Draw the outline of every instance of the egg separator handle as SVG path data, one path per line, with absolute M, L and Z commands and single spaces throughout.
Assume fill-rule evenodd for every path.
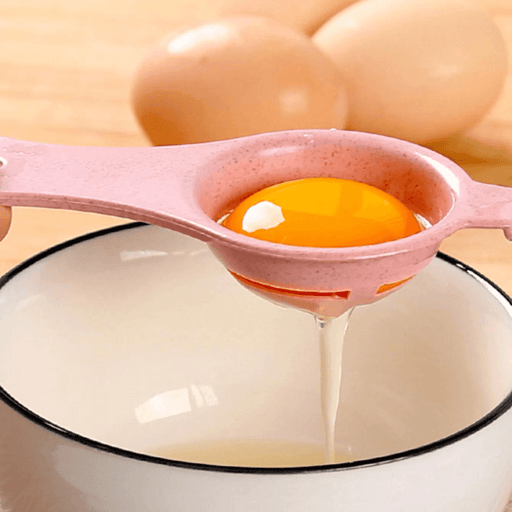
M 455 213 L 458 223 L 457 229 L 468 228 L 498 228 L 503 229 L 505 235 L 508 240 L 512 241 L 512 188 L 510 187 L 488 184 L 470 180 L 465 191 L 460 194 L 464 196 L 460 202 Z
M 196 191 L 197 180 L 208 171 L 208 166 L 220 153 L 228 151 L 238 144 L 237 140 L 190 145 L 158 147 L 122 148 L 85 147 L 33 143 L 0 137 L 0 204 L 7 206 L 29 206 L 76 210 L 128 218 L 166 227 L 205 241 L 210 240 L 210 224 L 215 231 L 216 223 L 203 212 L 198 203 Z

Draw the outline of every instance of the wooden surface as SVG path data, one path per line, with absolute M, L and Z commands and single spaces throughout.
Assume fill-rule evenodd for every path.
M 173 27 L 189 20 L 214 14 L 216 0 L 146 0 L 140 3 L 133 0 L 0 0 L 0 134 L 27 140 L 82 145 L 123 146 L 149 145 L 133 116 L 130 106 L 130 89 L 133 72 L 149 47 Z M 487 182 L 512 185 L 512 71 L 494 108 L 479 125 L 463 136 L 438 144 L 433 147 L 459 163 L 476 179 Z M 30 255 L 54 244 L 79 234 L 125 221 L 119 219 L 69 212 L 23 209 L 16 209 L 11 233 L 0 245 L 0 274 Z M 472 230 L 457 233 L 443 243 L 443 250 L 474 266 L 512 294 L 512 243 L 507 242 L 500 231 Z M 502 31 L 512 56 L 512 0 L 478 0 L 490 11 Z

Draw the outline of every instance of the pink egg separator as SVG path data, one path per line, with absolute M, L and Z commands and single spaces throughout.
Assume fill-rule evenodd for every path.
M 293 130 L 194 145 L 129 148 L 76 147 L 35 143 L 0 137 L 0 204 L 8 206 L 32 206 L 87 211 L 138 220 L 178 231 L 206 242 L 224 265 L 243 285 L 271 300 L 303 309 L 324 317 L 338 316 L 356 305 L 371 303 L 397 289 L 429 263 L 435 255 L 443 239 L 459 229 L 471 227 L 502 228 L 508 239 L 512 239 L 512 189 L 475 182 L 458 166 L 439 154 L 411 143 L 373 134 L 334 130 Z M 262 241 L 226 229 L 216 221 L 251 193 L 274 184 L 306 177 L 335 177 L 364 182 L 392 194 L 413 211 L 429 221 L 431 226 L 416 235 L 390 242 L 360 247 L 338 248 L 316 248 L 291 246 Z

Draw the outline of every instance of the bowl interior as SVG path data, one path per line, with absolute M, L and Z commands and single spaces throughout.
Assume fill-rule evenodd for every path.
M 139 226 L 84 240 L 48 254 L 9 279 L 0 290 L 0 385 L 11 397 L 36 414 L 65 429 L 97 441 L 141 453 L 150 453 L 169 446 L 206 441 L 281 440 L 291 442 L 323 443 L 323 432 L 319 388 L 319 351 L 313 318 L 308 314 L 275 306 L 247 291 L 234 280 L 211 253 L 207 245 L 177 233 L 150 226 Z M 357 309 L 352 318 L 345 346 L 343 388 L 336 432 L 337 445 L 357 461 L 394 453 L 434 442 L 475 422 L 497 406 L 512 390 L 512 319 L 510 304 L 484 281 L 450 262 L 438 258 L 405 287 L 382 301 Z

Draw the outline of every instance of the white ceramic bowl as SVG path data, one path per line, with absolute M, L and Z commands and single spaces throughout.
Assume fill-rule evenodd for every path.
M 318 349 L 312 317 L 306 314 L 277 307 L 251 294 L 234 281 L 202 242 L 151 226 L 137 224 L 86 236 L 40 254 L 6 276 L 0 285 L 0 495 L 6 512 L 372 512 L 502 512 L 512 489 L 512 311 L 509 298 L 479 274 L 448 257 L 440 256 L 403 289 L 354 313 L 347 338 L 341 408 L 336 435 L 338 444 L 355 458 L 355 462 L 326 467 L 315 466 L 275 469 L 210 466 L 162 459 L 147 455 L 154 447 L 213 439 L 279 439 L 322 443 L 323 430 L 320 410 Z

